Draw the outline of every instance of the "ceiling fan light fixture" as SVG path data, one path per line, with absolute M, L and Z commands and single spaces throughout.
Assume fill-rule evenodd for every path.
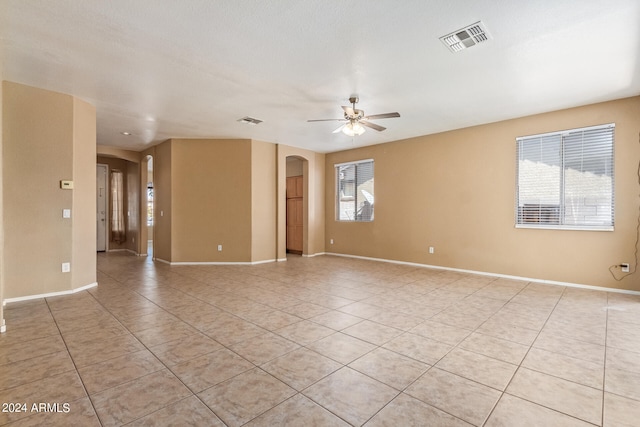
M 365 129 L 360 123 L 356 122 L 349 122 L 351 123 L 347 123 L 342 129 L 342 132 L 347 135 L 352 137 L 362 135 L 365 131 Z

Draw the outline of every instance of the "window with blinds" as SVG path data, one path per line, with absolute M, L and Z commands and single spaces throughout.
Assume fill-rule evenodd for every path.
M 374 217 L 374 161 L 370 159 L 361 161 L 339 164 L 335 165 L 336 175 L 336 220 L 341 221 L 373 221 Z
M 600 230 L 613 230 L 614 222 L 614 137 L 615 123 L 598 126 L 517 138 L 516 228 L 546 228 Z

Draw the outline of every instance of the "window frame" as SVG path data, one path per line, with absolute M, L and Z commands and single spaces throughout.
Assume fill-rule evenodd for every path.
M 357 222 L 366 223 L 373 222 L 375 218 L 375 201 L 371 206 L 371 214 L 370 219 L 366 219 L 358 218 L 359 204 L 360 200 L 358 196 L 358 180 L 357 176 L 358 165 L 365 164 L 371 164 L 372 178 L 373 181 L 375 174 L 375 164 L 374 159 L 364 159 L 362 160 L 352 161 L 334 164 L 334 171 L 335 183 L 334 187 L 335 193 L 335 221 L 348 223 L 351 222 Z M 355 175 L 351 194 L 342 197 L 340 185 L 340 169 L 345 166 L 351 166 L 351 165 L 355 166 Z M 341 209 L 341 202 L 351 202 L 352 200 L 354 204 L 354 219 L 343 219 L 340 217 Z M 375 194 L 371 195 L 375 197 Z
M 589 126 L 553 132 L 516 137 L 515 202 L 515 228 L 524 229 L 572 230 L 589 231 L 614 231 L 615 223 L 615 122 L 599 125 Z M 565 165 L 568 154 L 564 143 L 567 135 L 599 129 L 611 129 L 611 138 L 610 142 L 611 156 L 610 160 L 611 191 L 610 195 L 611 205 L 610 209 L 611 215 L 610 224 L 604 224 L 600 225 L 580 224 L 573 225 L 564 223 L 565 219 L 564 213 L 567 206 L 565 199 L 567 195 L 565 189 Z M 558 185 L 561 192 L 559 196 L 559 204 L 554 206 L 548 205 L 547 208 L 556 208 L 558 212 L 558 224 L 522 222 L 522 218 L 527 214 L 520 210 L 527 204 L 520 204 L 520 163 L 521 143 L 538 138 L 560 136 L 560 160 Z M 547 205 L 539 202 L 538 206 L 543 208 Z M 538 209 L 541 215 L 543 210 Z

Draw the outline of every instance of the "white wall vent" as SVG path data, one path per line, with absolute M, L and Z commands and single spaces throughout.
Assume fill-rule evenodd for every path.
M 491 38 L 484 25 L 481 21 L 480 21 L 473 24 L 439 38 L 447 47 L 452 52 L 457 52 L 484 42 Z

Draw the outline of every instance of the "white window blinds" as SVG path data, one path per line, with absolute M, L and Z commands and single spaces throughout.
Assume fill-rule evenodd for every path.
M 335 165 L 336 173 L 336 220 L 341 221 L 373 221 L 374 217 L 374 160 L 361 160 L 363 161 L 352 162 Z
M 613 170 L 614 136 L 615 124 L 604 125 L 553 133 L 517 138 L 517 170 L 516 227 L 612 230 L 614 223 L 614 175 Z

